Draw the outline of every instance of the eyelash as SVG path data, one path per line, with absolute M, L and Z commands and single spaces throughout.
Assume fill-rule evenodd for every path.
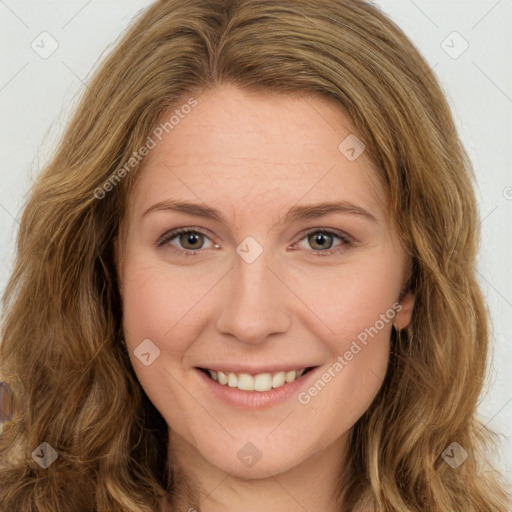
M 355 244 L 353 240 L 346 235 L 332 230 L 316 228 L 308 229 L 297 243 L 308 237 L 309 234 L 317 233 L 337 237 L 344 243 L 337 247 L 339 248 L 333 250 L 317 251 L 313 250 L 313 254 L 320 256 L 331 256 L 339 254 L 345 251 L 346 247 L 353 247 Z M 163 235 L 156 243 L 157 247 L 161 247 L 180 235 L 194 233 L 202 235 L 209 238 L 207 234 L 200 229 L 186 228 L 178 228 Z M 181 253 L 183 256 L 193 256 L 202 252 L 202 249 L 194 251 L 193 250 L 179 249 L 171 245 L 170 244 L 171 249 Z M 293 247 L 295 249 L 295 243 Z

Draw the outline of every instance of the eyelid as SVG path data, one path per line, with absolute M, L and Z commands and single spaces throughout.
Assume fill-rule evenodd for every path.
M 300 237 L 290 246 L 294 249 L 296 244 L 300 242 L 311 234 L 316 233 L 323 233 L 329 235 L 333 235 L 341 239 L 343 243 L 340 247 L 347 246 L 354 246 L 357 244 L 356 240 L 345 232 L 334 228 L 313 227 L 301 232 Z M 181 234 L 191 232 L 198 233 L 208 238 L 213 239 L 208 230 L 193 226 L 176 228 L 171 230 L 162 235 L 156 242 L 157 247 L 163 246 Z M 182 255 L 193 255 L 203 253 L 204 249 L 193 250 L 181 249 L 170 245 L 171 248 Z M 311 250 L 307 251 L 319 255 L 323 255 L 327 256 L 342 252 L 337 248 L 320 251 Z M 212 239 L 211 241 L 213 244 L 219 246 Z
M 198 227 L 191 226 L 189 227 L 184 227 L 172 229 L 165 233 L 157 240 L 156 245 L 159 247 L 164 245 L 171 240 L 175 238 L 179 235 L 185 233 L 192 232 L 196 232 L 205 236 L 211 239 L 212 237 L 209 231 Z M 194 251 L 190 250 L 180 249 L 173 247 L 175 249 L 183 253 L 186 252 L 191 253 L 195 252 L 196 253 L 201 252 L 203 249 Z
M 349 235 L 345 232 L 334 228 L 323 228 L 315 227 L 305 230 L 301 235 L 299 241 L 309 235 L 313 233 L 322 232 L 320 233 L 334 234 L 348 243 L 355 243 L 355 239 Z

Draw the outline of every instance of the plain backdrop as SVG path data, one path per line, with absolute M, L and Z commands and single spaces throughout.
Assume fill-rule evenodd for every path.
M 379 0 L 374 2 L 400 26 L 425 56 L 439 79 L 452 108 L 458 130 L 472 160 L 478 179 L 478 193 L 483 235 L 478 265 L 478 275 L 491 313 L 494 330 L 494 342 L 487 389 L 479 409 L 482 420 L 502 437 L 502 449 L 497 463 L 512 481 L 512 329 L 510 323 L 512 316 L 511 238 L 512 206 L 511 136 L 512 130 L 512 75 L 510 61 L 512 46 L 509 30 L 512 23 L 512 0 L 460 0 L 456 1 L 410 0 Z M 152 2 L 145 0 L 72 0 L 52 1 L 0 0 L 0 120 L 1 163 L 0 168 L 0 291 L 4 289 L 13 261 L 15 237 L 21 208 L 32 179 L 49 156 L 76 103 L 76 96 L 86 84 L 91 72 L 136 15 Z

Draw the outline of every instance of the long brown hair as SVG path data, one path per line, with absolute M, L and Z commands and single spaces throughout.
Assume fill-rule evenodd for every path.
M 343 512 L 391 511 L 402 512 L 510 512 L 510 492 L 489 457 L 497 436 L 477 419 L 477 407 L 485 381 L 490 337 L 486 307 L 474 271 L 479 239 L 479 224 L 471 164 L 458 136 L 448 106 L 433 71 L 401 30 L 372 4 L 355 0 L 158 0 L 137 19 L 93 76 L 58 147 L 32 188 L 20 220 L 15 265 L 4 295 L 0 374 L 15 393 L 17 408 L 14 420 L 5 424 L 0 443 L 0 501 L 2 510 L 145 512 L 163 510 L 167 499 L 181 485 L 167 465 L 167 427 L 138 382 L 122 342 L 122 315 L 113 245 L 140 167 L 139 154 L 165 114 L 225 82 L 251 91 L 319 96 L 334 99 L 344 108 L 378 171 L 403 245 L 413 263 L 412 289 L 416 298 L 410 330 L 392 334 L 392 351 L 387 376 L 375 400 L 351 431 L 350 449 L 338 503 Z M 456 470 L 448 464 L 442 454 L 455 441 L 469 456 Z M 59 456 L 47 468 L 41 468 L 32 454 L 45 441 Z

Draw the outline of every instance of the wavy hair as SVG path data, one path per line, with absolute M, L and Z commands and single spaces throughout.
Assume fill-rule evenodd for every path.
M 138 16 L 94 73 L 53 156 L 39 174 L 25 202 L 18 232 L 15 264 L 3 297 L 0 374 L 16 396 L 16 415 L 6 423 L 0 441 L 0 506 L 2 511 L 152 512 L 165 510 L 175 492 L 186 487 L 185 479 L 167 463 L 168 426 L 140 387 L 123 344 L 122 312 L 114 249 L 128 200 L 142 165 L 138 160 L 124 174 L 118 171 L 145 143 L 164 115 L 184 102 L 224 83 L 260 93 L 311 95 L 337 100 L 352 121 L 357 136 L 363 140 L 389 200 L 389 209 L 413 268 L 411 288 L 416 298 L 412 321 L 406 332 L 392 331 L 391 353 L 387 375 L 374 401 L 352 429 L 345 473 L 340 475 L 337 507 L 345 512 L 507 512 L 511 509 L 510 489 L 492 460 L 498 436 L 477 418 L 477 407 L 485 384 L 491 337 L 488 312 L 476 276 L 475 263 L 479 242 L 479 218 L 474 191 L 474 171 L 459 138 L 446 99 L 431 68 L 403 32 L 373 4 L 357 0 L 158 0 Z M 30 454 L 44 441 L 55 449 L 59 458 L 43 470 Z M 455 441 L 469 454 L 467 460 L 454 470 L 441 455 Z

